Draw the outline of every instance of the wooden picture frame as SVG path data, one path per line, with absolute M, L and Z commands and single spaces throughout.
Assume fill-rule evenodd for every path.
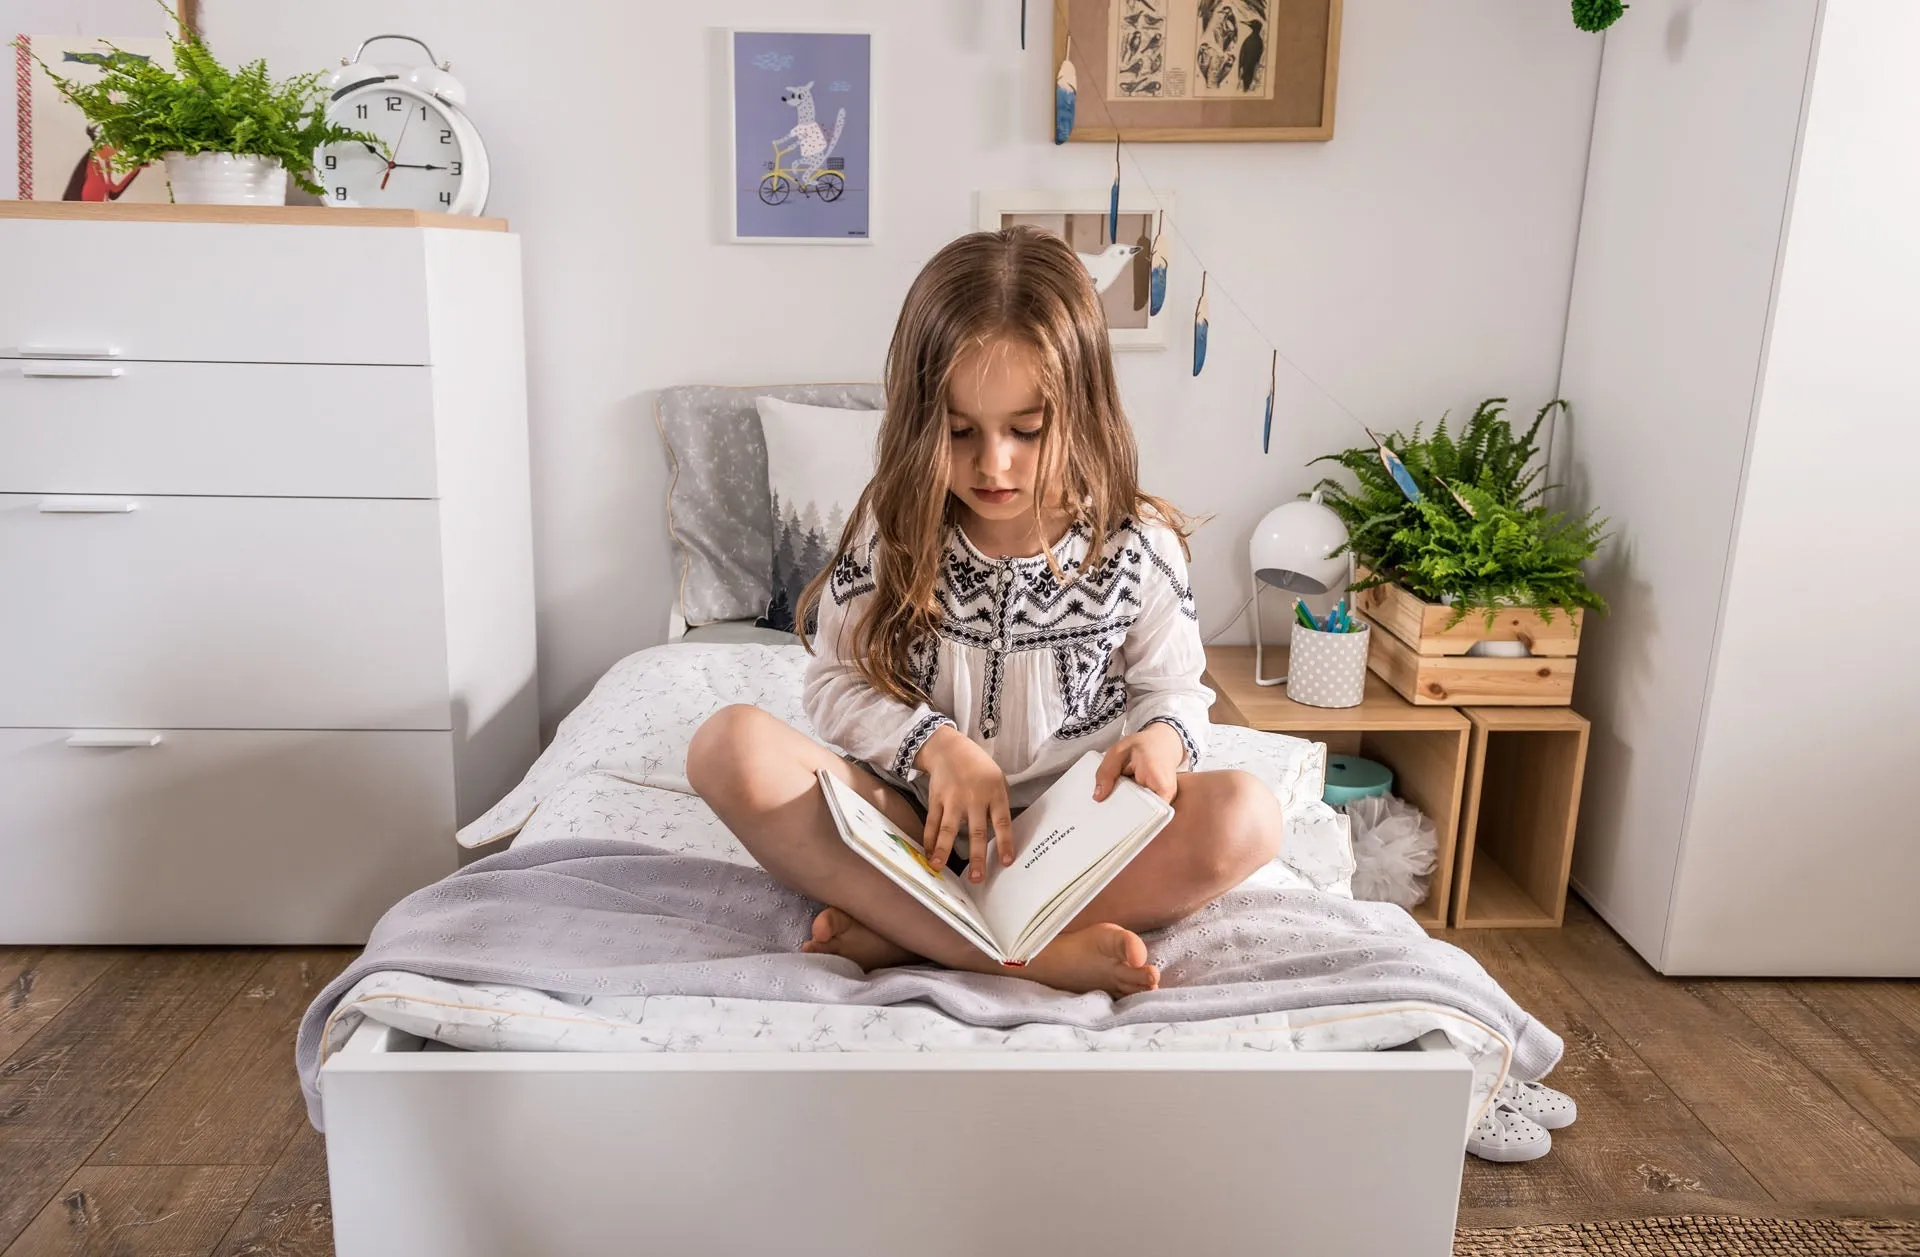
M 1095 280 L 1108 318 L 1109 344 L 1114 351 L 1164 349 L 1171 306 L 1165 306 L 1157 316 L 1150 313 L 1148 282 L 1151 265 L 1151 242 L 1165 215 L 1174 211 L 1174 193 L 1137 191 L 1123 184 L 1120 201 L 1121 244 L 1133 244 L 1140 249 L 1103 287 Z M 1048 189 L 1018 191 L 987 190 L 977 193 L 977 227 L 992 232 L 1020 221 L 1062 235 L 1083 255 L 1099 254 L 1107 245 L 1102 231 L 1110 204 L 1111 188 L 1089 188 L 1078 190 Z M 1091 272 L 1098 262 L 1089 262 Z
M 1070 140 L 1084 142 L 1327 141 L 1333 137 L 1342 0 L 1054 0 L 1054 66 L 1071 55 L 1077 78 L 1077 105 Z M 1054 117 L 1054 82 L 1049 76 L 1046 117 Z M 1259 50 L 1251 60 L 1239 55 L 1256 45 Z

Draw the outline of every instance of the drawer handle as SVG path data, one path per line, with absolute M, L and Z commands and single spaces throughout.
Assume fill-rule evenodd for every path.
M 82 347 L 39 345 L 22 345 L 18 351 L 23 358 L 62 359 L 95 359 L 120 357 L 122 351 L 116 347 Z
M 161 733 L 148 731 L 96 730 L 79 730 L 70 734 L 64 743 L 69 747 L 111 749 L 146 748 L 158 746 L 163 741 Z
M 137 510 L 138 502 L 134 499 L 62 495 L 41 498 L 38 504 L 39 513 L 108 514 L 129 513 Z
M 41 361 L 24 363 L 21 367 L 21 376 L 33 378 L 117 378 L 125 374 L 122 367 L 102 362 L 69 360 L 65 361 Z

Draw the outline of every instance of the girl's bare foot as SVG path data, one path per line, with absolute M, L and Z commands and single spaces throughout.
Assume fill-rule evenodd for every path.
M 865 971 L 911 963 L 919 958 L 875 932 L 840 909 L 829 907 L 817 915 L 812 924 L 811 938 L 800 947 L 803 952 L 838 955 L 852 960 Z
M 1060 935 L 1023 968 L 1004 971 L 1077 994 L 1099 990 L 1118 998 L 1157 988 L 1159 979 L 1157 967 L 1149 964 L 1146 946 L 1139 936 L 1116 924 L 1097 924 Z

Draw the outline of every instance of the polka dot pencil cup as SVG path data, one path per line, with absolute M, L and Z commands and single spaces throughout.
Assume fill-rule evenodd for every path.
M 1371 626 L 1361 621 L 1356 631 L 1341 633 L 1319 631 L 1297 624 L 1293 627 L 1287 686 L 1289 697 L 1302 704 L 1327 708 L 1341 708 L 1359 706 L 1364 696 Z

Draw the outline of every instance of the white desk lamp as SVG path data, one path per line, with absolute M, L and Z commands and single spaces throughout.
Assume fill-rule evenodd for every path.
M 1264 677 L 1259 592 L 1264 584 L 1298 595 L 1319 595 L 1352 586 L 1355 573 L 1352 553 L 1336 554 L 1348 541 L 1348 532 L 1336 512 L 1324 505 L 1318 489 L 1308 499 L 1289 502 L 1270 511 L 1255 528 L 1248 548 L 1255 587 L 1252 609 L 1256 650 L 1255 681 L 1263 687 L 1285 683 L 1286 677 Z

